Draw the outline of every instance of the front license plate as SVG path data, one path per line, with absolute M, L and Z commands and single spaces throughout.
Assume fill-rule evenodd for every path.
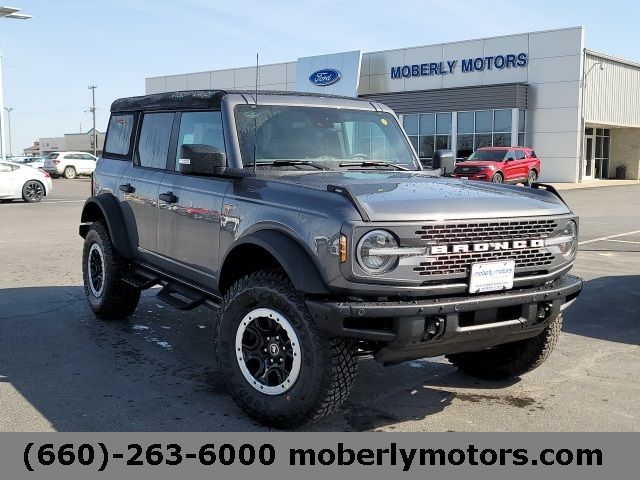
M 472 264 L 471 269 L 471 274 L 469 292 L 474 293 L 505 290 L 513 288 L 513 284 L 515 268 L 515 260 L 504 261 L 486 262 Z
M 460 177 L 461 179 L 468 180 L 468 177 L 467 176 L 464 176 Z

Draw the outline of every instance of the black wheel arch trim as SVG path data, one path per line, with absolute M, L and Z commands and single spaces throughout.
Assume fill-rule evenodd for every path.
M 232 248 L 227 252 L 222 263 L 221 274 L 225 267 L 225 261 L 236 248 L 242 245 L 252 244 L 264 249 L 276 259 L 290 279 L 296 289 L 307 294 L 320 295 L 325 295 L 330 293 L 316 265 L 298 241 L 279 231 L 266 229 L 253 232 L 234 243 Z
M 84 204 L 81 216 L 81 224 L 79 228 L 79 233 L 81 237 L 86 238 L 91 223 L 104 219 L 113 245 L 117 252 L 125 258 L 133 258 L 133 252 L 128 237 L 124 219 L 116 198 L 112 194 L 104 193 L 88 198 Z M 99 211 L 100 215 L 96 215 Z

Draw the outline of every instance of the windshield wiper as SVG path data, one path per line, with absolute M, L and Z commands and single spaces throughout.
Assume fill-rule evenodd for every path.
M 362 162 L 346 162 L 338 164 L 341 167 L 353 166 L 362 167 L 379 167 L 377 166 L 393 167 L 399 170 L 409 170 L 408 168 L 403 166 L 386 162 L 378 161 L 364 161 Z
M 300 165 L 309 166 L 313 167 L 317 169 L 324 170 L 324 168 L 310 161 L 306 160 L 274 160 L 272 161 L 260 161 L 255 163 L 256 166 L 260 166 L 263 165 L 279 167 L 282 166 L 293 166 Z M 254 168 L 254 163 L 244 165 L 244 168 Z

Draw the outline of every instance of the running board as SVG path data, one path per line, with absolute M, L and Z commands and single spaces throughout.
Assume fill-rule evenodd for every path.
M 191 310 L 203 304 L 206 300 L 206 296 L 198 292 L 178 284 L 170 283 L 163 287 L 161 291 L 157 294 L 156 298 L 165 303 L 179 310 Z
M 122 281 L 132 286 L 141 290 L 145 290 L 152 287 L 157 284 L 161 281 L 160 277 L 148 271 L 136 268 L 126 274 L 122 277 Z

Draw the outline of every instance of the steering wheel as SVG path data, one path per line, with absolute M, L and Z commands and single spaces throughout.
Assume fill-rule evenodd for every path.
M 352 159 L 368 159 L 368 155 L 367 155 L 363 153 L 356 153 L 351 155 L 347 158 Z

